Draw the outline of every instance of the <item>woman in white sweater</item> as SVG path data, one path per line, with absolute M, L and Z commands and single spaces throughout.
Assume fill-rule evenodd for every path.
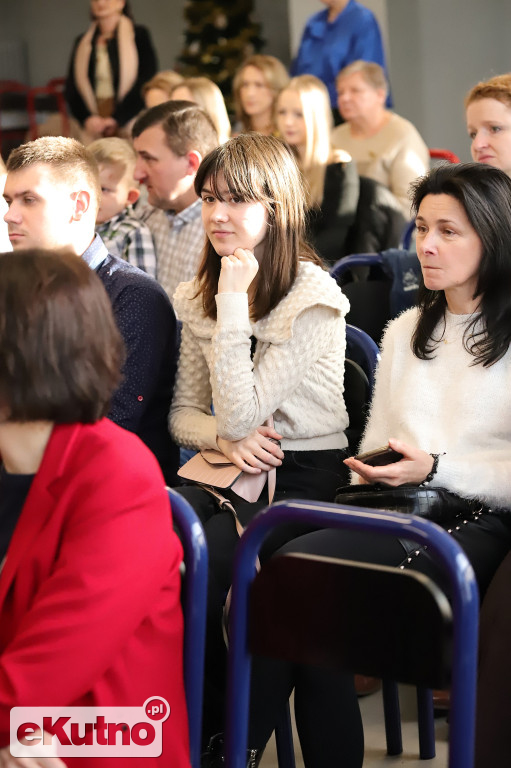
M 345 462 L 353 472 L 354 482 L 399 486 L 405 483 L 443 487 L 466 499 L 466 511 L 461 520 L 444 526 L 465 550 L 475 570 L 482 596 L 502 560 L 511 549 L 511 361 L 511 260 L 508 253 L 511 240 L 511 180 L 501 170 L 478 164 L 440 166 L 416 183 L 413 200 L 417 226 L 417 252 L 424 277 L 418 305 L 391 322 L 385 335 L 371 410 L 360 451 L 368 451 L 388 443 L 404 457 L 385 466 L 370 466 L 350 457 Z M 352 679 L 331 674 L 327 676 L 309 668 L 308 673 L 295 672 L 291 677 L 283 664 L 278 676 L 273 667 L 271 687 L 282 692 L 282 699 L 270 697 L 275 710 L 269 712 L 268 697 L 257 691 L 253 699 L 251 745 L 261 749 L 272 728 L 271 717 L 276 716 L 288 691 L 277 682 L 277 677 L 295 683 L 305 708 L 297 725 L 306 724 L 306 768 L 321 768 L 342 762 L 343 768 L 360 768 L 363 760 L 363 734 Z M 437 577 L 435 566 L 424 551 L 414 557 L 403 541 L 346 531 L 317 531 L 289 543 L 283 549 L 413 568 Z M 309 727 L 312 719 L 322 727 Z
M 348 420 L 343 398 L 346 299 L 303 239 L 304 197 L 300 174 L 290 150 L 278 139 L 255 134 L 242 134 L 217 148 L 203 160 L 194 183 L 202 201 L 203 221 L 207 236 L 202 263 L 195 280 L 179 285 L 173 303 L 183 325 L 175 392 L 170 417 L 171 432 L 178 443 L 190 449 L 216 448 L 248 475 L 276 467 L 276 499 L 288 496 L 332 500 L 342 479 Z M 198 486 L 178 489 L 193 503 L 205 526 L 210 558 L 210 625 L 208 633 L 205 733 L 208 737 L 222 730 L 225 649 L 221 633 L 221 609 L 228 588 L 237 535 L 231 513 L 220 510 L 214 499 Z M 268 501 L 264 493 L 259 502 L 248 504 L 234 494 L 231 498 L 243 525 Z M 274 427 L 263 425 L 273 415 Z

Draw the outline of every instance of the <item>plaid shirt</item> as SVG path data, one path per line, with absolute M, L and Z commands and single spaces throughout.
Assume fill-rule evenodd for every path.
M 179 283 L 191 280 L 197 273 L 205 241 L 205 237 L 201 215 L 202 201 L 198 199 L 184 210 L 178 213 L 158 209 L 148 205 L 137 214 L 147 225 L 151 231 L 155 244 L 157 263 L 157 279 L 163 287 L 171 300 Z
M 112 219 L 96 226 L 96 231 L 101 237 L 109 251 L 114 255 L 141 269 L 153 277 L 156 277 L 157 266 L 155 249 L 151 232 L 148 226 L 135 215 L 131 206 L 128 207 Z

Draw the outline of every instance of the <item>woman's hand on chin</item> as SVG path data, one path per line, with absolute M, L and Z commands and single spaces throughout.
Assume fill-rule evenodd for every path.
M 423 482 L 432 469 L 433 463 L 433 457 L 428 453 L 398 440 L 390 438 L 388 442 L 391 448 L 404 455 L 400 461 L 382 466 L 371 466 L 357 460 L 352 457 L 344 460 L 345 464 L 353 471 L 361 477 L 363 481 L 370 484 L 381 483 L 395 487 L 405 484 L 419 484 Z
M 246 293 L 257 273 L 259 266 L 257 261 L 253 253 L 247 249 L 237 248 L 232 255 L 222 257 L 221 262 L 221 268 L 218 285 L 218 293 Z
M 249 474 L 259 474 L 263 470 L 267 470 L 281 465 L 284 454 L 279 445 L 271 440 L 280 440 L 281 436 L 272 427 L 261 426 L 245 438 L 238 441 L 230 441 L 217 436 L 217 444 L 220 451 L 232 462 L 238 467 Z

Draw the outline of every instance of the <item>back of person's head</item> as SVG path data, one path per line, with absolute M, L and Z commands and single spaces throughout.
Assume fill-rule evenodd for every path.
M 183 92 L 184 88 L 189 92 L 194 102 L 203 109 L 211 118 L 216 128 L 220 143 L 224 142 L 230 137 L 231 127 L 225 104 L 224 98 L 220 89 L 215 83 L 208 78 L 204 77 L 192 77 L 184 79 L 174 87 L 171 94 L 171 98 L 181 99 L 185 99 Z
M 106 137 L 97 140 L 88 145 L 87 149 L 95 159 L 98 165 L 104 165 L 115 166 L 119 171 L 121 180 L 128 180 L 132 185 L 136 185 L 133 177 L 136 161 L 136 154 L 130 142 L 124 139 L 116 137 Z
M 243 80 L 243 72 L 246 67 L 251 66 L 256 68 L 262 73 L 267 86 L 273 93 L 275 97 L 289 83 L 289 75 L 286 68 L 280 60 L 273 56 L 260 54 L 254 54 L 243 61 L 235 74 L 233 81 L 233 94 L 234 98 L 236 115 L 237 119 L 241 121 L 245 129 L 250 129 L 250 118 L 244 111 L 240 95 L 240 91 Z
M 162 101 L 170 99 L 172 90 L 180 84 L 184 79 L 182 75 L 172 70 L 165 70 L 158 72 L 148 81 L 143 85 L 141 93 L 143 99 L 149 91 L 161 91 L 162 93 Z M 166 94 L 167 99 L 163 99 Z
M 123 359 L 123 343 L 114 318 L 110 302 L 100 278 L 85 262 L 74 254 L 33 249 L 0 254 L 0 404 L 7 409 L 9 421 L 49 420 L 58 423 L 93 422 L 107 414 L 111 397 L 120 380 L 120 369 Z
M 485 81 L 480 82 L 470 89 L 465 98 L 465 108 L 475 101 L 483 99 L 494 99 L 502 103 L 507 107 L 511 107 L 511 73 L 507 73 L 501 75 L 495 76 Z
M 291 150 L 280 139 L 255 133 L 239 135 L 213 150 L 201 163 L 195 179 L 195 191 L 200 196 L 206 183 L 215 196 L 221 197 L 218 187 L 220 176 L 224 180 L 231 195 L 244 202 L 261 202 L 266 209 L 268 225 L 263 259 L 259 269 L 256 293 L 252 308 L 252 316 L 257 320 L 267 314 L 283 297 L 289 290 L 295 279 L 300 259 L 321 262 L 304 242 L 305 198 L 300 173 Z M 212 317 L 216 316 L 215 296 L 220 272 L 220 260 L 208 239 L 198 275 L 206 315 Z
M 135 139 L 146 130 L 154 126 L 161 126 L 164 132 L 167 144 L 174 154 L 183 158 L 189 151 L 197 151 L 203 157 L 218 145 L 219 141 L 217 132 L 212 120 L 206 112 L 198 106 L 187 101 L 174 100 L 166 102 L 144 111 L 136 120 L 133 126 L 132 134 Z
M 482 246 L 482 255 L 474 298 L 481 297 L 480 309 L 484 319 L 487 333 L 483 339 L 475 337 L 475 342 L 469 345 L 476 363 L 493 364 L 507 351 L 511 338 L 511 261 L 509 255 L 509 244 L 511 240 L 511 179 L 501 170 L 482 163 L 441 164 L 412 185 L 412 208 L 416 215 L 424 198 L 429 195 L 449 195 L 461 205 Z M 432 325 L 436 314 L 439 318 L 444 312 L 446 304 L 443 292 L 430 290 L 421 285 L 419 303 L 424 312 L 431 310 Z
M 101 188 L 97 163 L 85 146 L 74 139 L 62 137 L 46 136 L 22 145 L 12 150 L 7 161 L 7 173 L 15 173 L 36 165 L 44 165 L 50 167 L 56 179 L 67 184 L 71 187 L 85 188 L 92 194 L 92 207 L 95 216 L 101 196 Z
M 360 73 L 367 84 L 376 90 L 383 90 L 386 98 L 388 91 L 388 84 L 384 69 L 378 63 L 361 60 L 356 60 L 339 71 L 336 80 L 337 84 L 344 78 L 353 74 Z
M 308 193 L 310 197 L 310 204 L 318 205 L 322 202 L 325 170 L 332 153 L 331 146 L 331 132 L 333 125 L 333 121 L 328 91 L 323 82 L 313 75 L 305 74 L 293 78 L 279 96 L 286 91 L 293 91 L 297 93 L 300 99 L 306 134 L 306 142 L 301 167 L 308 184 Z

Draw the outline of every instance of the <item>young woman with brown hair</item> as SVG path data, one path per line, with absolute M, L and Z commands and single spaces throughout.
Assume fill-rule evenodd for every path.
M 277 466 L 275 498 L 296 497 L 332 500 L 343 475 L 342 459 L 348 442 L 344 433 L 348 420 L 343 398 L 346 299 L 302 238 L 305 206 L 300 173 L 290 150 L 279 139 L 246 133 L 223 144 L 203 159 L 194 184 L 203 201 L 203 219 L 207 239 L 197 279 L 179 286 L 173 303 L 183 324 L 181 351 L 170 421 L 173 437 L 188 449 L 216 448 L 248 475 Z M 221 632 L 221 611 L 230 580 L 237 535 L 232 515 L 219 509 L 214 499 L 199 487 L 179 489 L 190 500 L 204 522 L 210 555 L 210 623 L 208 636 L 205 729 L 207 737 L 222 730 L 225 649 Z M 231 498 L 243 525 L 267 502 L 263 495 L 259 502 L 249 504 L 233 494 Z M 262 425 L 273 415 L 274 428 Z

